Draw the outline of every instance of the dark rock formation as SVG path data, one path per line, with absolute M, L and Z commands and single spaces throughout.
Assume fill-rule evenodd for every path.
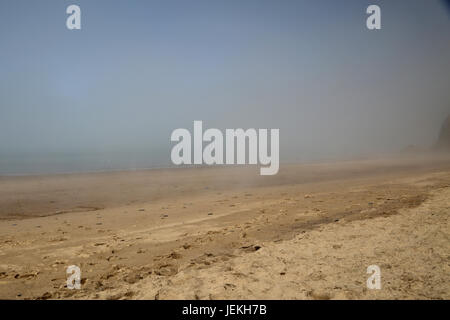
M 437 148 L 441 150 L 445 150 L 450 151 L 450 115 L 449 115 L 442 125 L 437 144 Z

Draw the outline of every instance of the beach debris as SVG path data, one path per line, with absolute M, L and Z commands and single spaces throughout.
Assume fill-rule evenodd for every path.
M 237 288 L 236 287 L 236 285 L 230 283 L 226 283 L 225 282 L 224 287 L 226 290 L 230 288 L 231 289 Z
M 34 272 L 32 273 L 21 274 L 17 274 L 13 277 L 16 279 L 24 279 L 24 278 L 28 280 L 35 278 L 40 273 L 38 272 Z
M 135 272 L 128 275 L 123 278 L 124 281 L 130 284 L 133 284 L 144 278 L 142 275 L 137 272 Z
M 311 297 L 316 300 L 329 300 L 332 298 L 332 294 L 329 293 L 322 290 L 311 290 L 307 292 L 307 295 Z
M 176 252 L 173 252 L 169 254 L 168 257 L 168 258 L 177 259 L 181 259 L 182 257 L 182 255 Z
M 101 290 L 103 286 L 103 283 L 100 281 L 96 281 L 94 285 L 96 290 Z
M 164 276 L 172 276 L 178 273 L 178 268 L 176 265 L 168 264 L 163 264 L 159 266 L 157 270 L 156 270 L 153 272 L 157 275 Z
M 240 248 L 247 252 L 252 252 L 257 251 L 262 248 L 260 247 L 262 246 L 256 245 L 247 245 L 249 246 L 244 246 Z
M 37 299 L 40 300 L 46 300 L 51 298 L 52 296 L 53 295 L 49 292 L 45 292 L 42 296 Z

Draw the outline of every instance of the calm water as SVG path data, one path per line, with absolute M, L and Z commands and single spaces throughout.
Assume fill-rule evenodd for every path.
M 63 153 L 51 152 L 49 153 L 16 153 L 0 154 L 0 175 L 22 175 L 45 174 L 88 172 L 104 171 L 127 170 L 154 168 L 171 166 L 170 159 L 170 153 L 134 152 L 107 152 L 73 153 Z

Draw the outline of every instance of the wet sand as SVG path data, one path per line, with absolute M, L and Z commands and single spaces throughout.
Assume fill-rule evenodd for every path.
M 0 298 L 9 299 L 336 299 L 450 299 L 450 224 L 450 156 L 422 156 L 385 157 L 379 159 L 281 166 L 277 176 L 260 176 L 258 167 L 219 167 L 167 169 L 121 172 L 13 177 L 0 177 Z M 82 273 L 81 290 L 66 289 L 66 268 L 71 265 L 79 266 Z M 369 291 L 366 286 L 368 265 L 378 265 L 381 269 L 382 289 Z

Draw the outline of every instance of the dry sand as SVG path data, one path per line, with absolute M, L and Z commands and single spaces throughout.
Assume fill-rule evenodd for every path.
M 421 156 L 300 165 L 284 165 L 277 176 L 259 176 L 257 167 L 221 167 L 16 177 L 0 177 L 0 298 L 9 299 L 324 299 L 450 299 L 450 156 L 433 157 Z M 82 290 L 66 289 L 66 268 L 70 265 L 80 266 L 82 274 Z M 369 291 L 366 286 L 366 267 L 377 264 L 381 269 L 382 289 Z

